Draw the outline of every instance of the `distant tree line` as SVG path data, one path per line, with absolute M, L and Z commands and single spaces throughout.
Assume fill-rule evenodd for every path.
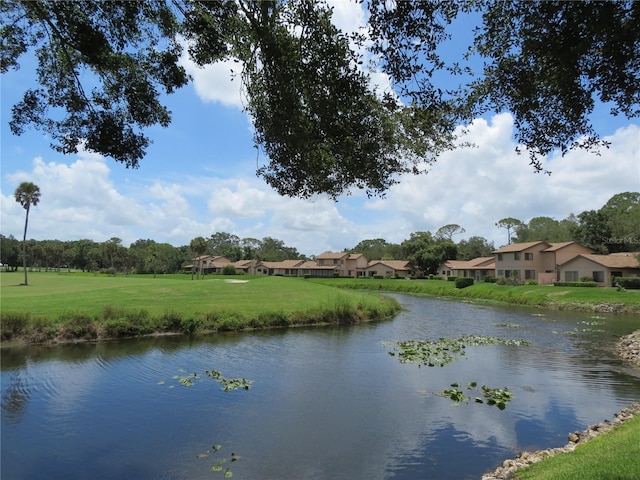
M 178 247 L 148 239 L 137 240 L 128 247 L 123 246 L 121 239 L 114 237 L 104 242 L 85 239 L 74 241 L 44 240 L 38 241 L 31 239 L 25 242 L 26 265 L 33 269 L 46 270 L 74 269 L 85 271 L 105 271 L 154 274 L 177 273 L 196 256 L 205 254 L 224 256 L 233 262 L 243 259 L 253 259 L 265 261 L 281 261 L 291 259 L 308 259 L 294 248 L 275 238 L 242 238 L 226 232 L 217 232 L 206 238 L 196 236 L 189 245 Z M 535 217 L 526 222 L 513 218 L 500 219 L 495 226 L 508 229 L 508 242 L 546 241 L 551 242 L 575 241 L 604 254 L 625 251 L 640 251 L 640 192 L 626 192 L 614 195 L 600 210 L 591 210 L 559 220 L 548 217 Z M 398 244 L 381 239 L 366 239 L 344 252 L 364 254 L 369 260 L 409 260 L 413 266 L 427 273 L 435 273 L 439 265 L 449 259 L 465 260 L 490 256 L 495 249 L 494 244 L 481 236 L 474 236 L 455 242 L 454 237 L 466 232 L 457 224 L 447 224 L 434 233 L 423 231 L 411 233 L 410 237 Z M 13 237 L 0 235 L 0 261 L 10 270 L 16 270 L 23 262 L 21 242 Z
M 203 254 L 226 256 L 232 262 L 242 259 L 255 259 L 269 261 L 304 258 L 295 248 L 287 247 L 283 241 L 268 237 L 262 239 L 248 238 L 241 239 L 235 235 L 218 231 L 206 239 L 202 238 L 202 250 L 184 246 L 176 247 L 167 243 L 159 243 L 150 239 L 138 239 L 128 247 L 124 246 L 121 239 L 115 237 L 103 242 L 84 239 L 73 241 L 47 240 L 39 240 L 30 239 L 23 243 L 11 235 L 5 236 L 0 234 L 0 262 L 5 265 L 7 270 L 14 271 L 23 263 L 32 269 L 46 271 L 70 270 L 156 274 L 177 273 L 196 256 Z M 23 245 L 26 257 L 23 258 Z

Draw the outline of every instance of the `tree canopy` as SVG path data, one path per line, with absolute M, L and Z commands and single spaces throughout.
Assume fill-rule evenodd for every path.
M 34 88 L 27 88 L 22 99 L 13 107 L 10 125 L 15 135 L 32 126 L 48 133 L 55 149 L 64 153 L 76 152 L 80 145 L 134 168 L 139 165 L 151 140 L 145 132 L 151 125 L 169 126 L 172 115 L 160 100 L 191 81 L 180 62 L 184 51 L 200 67 L 224 60 L 237 60 L 245 97 L 245 109 L 253 121 L 256 146 L 266 155 L 266 163 L 256 170 L 279 194 L 304 197 L 325 193 L 334 198 L 355 188 L 380 196 L 404 173 L 421 171 L 444 150 L 456 147 L 455 127 L 489 111 L 509 111 L 514 115 L 517 140 L 525 147 L 536 170 L 543 170 L 542 157 L 556 148 L 564 152 L 573 147 L 592 148 L 603 144 L 590 119 L 596 100 L 610 105 L 612 113 L 630 118 L 640 115 L 640 2 L 573 2 L 473 0 L 458 2 L 440 0 L 396 2 L 373 0 L 366 2 L 370 15 L 367 33 L 341 32 L 332 22 L 332 9 L 319 0 L 231 0 L 220 2 L 193 0 L 149 0 L 114 2 L 34 1 L 7 0 L 1 3 L 0 72 L 19 68 L 22 55 L 33 51 L 37 61 Z M 477 24 L 467 52 L 458 59 L 444 54 L 456 20 L 469 17 Z M 371 89 L 364 46 L 392 81 L 393 90 L 382 94 Z

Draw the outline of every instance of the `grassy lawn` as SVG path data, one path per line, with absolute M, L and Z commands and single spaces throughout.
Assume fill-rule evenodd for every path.
M 174 331 L 191 333 L 202 330 L 235 330 L 299 324 L 330 323 L 352 323 L 365 320 L 391 318 L 399 311 L 399 305 L 390 299 L 353 290 L 338 290 L 332 286 L 313 283 L 300 278 L 235 276 L 227 277 L 215 275 L 192 281 L 190 275 L 165 275 L 155 278 L 151 275 L 111 276 L 75 273 L 34 272 L 29 274 L 29 286 L 20 286 L 22 272 L 4 273 L 0 275 L 1 282 L 0 299 L 2 307 L 2 341 L 12 341 L 21 337 L 31 337 L 30 342 L 80 338 L 93 339 L 140 335 L 149 333 Z
M 131 309 L 144 309 L 154 315 L 168 310 L 178 311 L 186 315 L 200 314 L 212 310 L 241 310 L 249 316 L 267 310 L 280 310 L 288 312 L 313 308 L 338 296 L 350 298 L 362 297 L 357 292 L 339 291 L 329 286 L 313 284 L 295 278 L 238 276 L 228 277 L 210 275 L 198 280 L 191 281 L 191 275 L 166 275 L 155 278 L 151 275 L 112 276 L 57 273 L 29 273 L 29 286 L 19 286 L 22 273 L 1 273 L 1 298 L 3 311 L 27 311 L 36 316 L 55 317 L 65 313 L 77 311 L 99 314 L 105 306 L 124 307 Z M 239 280 L 247 283 L 227 283 Z
M 577 447 L 573 452 L 563 453 L 545 459 L 515 473 L 518 480 L 602 480 L 606 479 L 619 480 L 636 480 L 640 478 L 640 414 L 616 427 L 611 431 Z
M 624 304 L 628 312 L 640 312 L 640 290 L 628 290 L 621 292 L 611 287 L 598 287 L 594 288 L 580 287 L 562 287 L 533 285 L 511 286 L 502 286 L 490 283 L 478 283 L 463 289 L 455 289 L 455 282 L 435 280 L 373 279 L 312 279 L 313 282 L 350 289 L 361 289 L 420 294 L 456 298 L 474 299 L 501 302 L 511 304 L 573 309 L 601 303 Z

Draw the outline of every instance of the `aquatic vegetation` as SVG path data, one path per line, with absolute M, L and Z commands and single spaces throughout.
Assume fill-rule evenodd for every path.
M 484 399 L 478 396 L 474 397 L 474 402 L 482 404 L 485 403 L 490 406 L 495 406 L 502 411 L 506 408 L 506 404 L 514 397 L 513 393 L 507 387 L 499 388 L 493 388 L 483 385 L 481 389 Z M 441 392 L 436 393 L 436 395 L 447 397 L 454 401 L 454 404 L 457 405 L 461 402 L 469 403 L 470 397 L 466 396 L 458 383 L 452 383 L 450 389 L 446 389 Z M 465 389 L 468 391 L 477 390 L 477 382 L 470 382 Z
M 253 382 L 252 380 L 248 380 L 244 378 L 236 378 L 228 379 L 222 376 L 220 372 L 216 370 L 206 370 L 205 374 L 212 379 L 220 383 L 223 391 L 228 392 L 236 390 L 240 388 L 248 391 Z M 172 378 L 179 381 L 182 386 L 189 387 L 193 386 L 195 381 L 200 380 L 201 377 L 196 373 L 187 374 L 182 371 L 183 375 L 174 375 Z M 164 380 L 157 383 L 160 384 L 164 384 Z
M 401 363 L 411 363 L 415 364 L 419 367 L 423 365 L 431 367 L 438 366 L 442 367 L 466 355 L 465 351 L 466 347 L 471 346 L 494 345 L 498 344 L 511 345 L 529 345 L 528 341 L 520 339 L 501 339 L 492 337 L 477 335 L 468 335 L 463 337 L 453 338 L 441 338 L 438 340 L 430 340 L 418 341 L 414 340 L 395 342 L 382 342 L 386 346 L 391 346 L 394 350 L 387 353 L 391 356 L 397 356 Z
M 218 459 L 214 465 L 212 465 L 210 470 L 213 472 L 224 472 L 223 475 L 224 478 L 233 478 L 233 471 L 229 468 L 224 468 L 223 466 L 228 460 L 224 457 Z M 210 449 L 203 453 L 196 455 L 196 458 L 200 459 L 202 458 L 206 458 L 212 455 L 221 450 L 222 446 L 218 444 L 214 444 Z M 240 460 L 240 456 L 232 452 L 230 456 L 230 461 L 233 462 Z

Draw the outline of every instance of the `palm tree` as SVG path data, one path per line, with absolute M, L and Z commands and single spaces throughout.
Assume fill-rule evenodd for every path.
M 205 239 L 201 236 L 195 238 L 191 240 L 190 244 L 190 248 L 195 255 L 199 257 L 205 253 L 207 249 L 207 243 Z M 200 274 L 202 274 L 202 259 L 198 259 Z M 195 261 L 194 266 L 195 268 Z
M 20 203 L 26 211 L 24 232 L 23 237 L 23 258 L 24 280 L 24 285 L 28 285 L 27 272 L 26 240 L 29 213 L 31 205 L 35 206 L 38 204 L 40 197 L 40 190 L 38 186 L 31 182 L 22 182 L 17 188 L 14 193 L 14 195 L 16 202 Z

